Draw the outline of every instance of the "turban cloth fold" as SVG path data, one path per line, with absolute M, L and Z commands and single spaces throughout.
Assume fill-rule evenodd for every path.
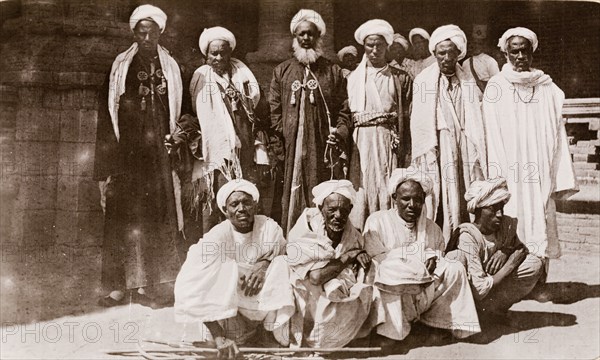
M 146 4 L 147 5 L 142 5 L 136 8 L 132 13 L 129 20 L 129 24 L 132 31 L 133 31 L 139 21 L 149 19 L 155 22 L 159 27 L 162 33 L 165 29 L 167 19 L 167 15 L 159 8 L 155 6 Z
M 434 54 L 434 52 L 436 45 L 443 41 L 448 40 L 452 41 L 457 47 L 460 52 L 458 59 L 459 60 L 463 59 L 466 55 L 467 51 L 467 39 L 465 34 L 458 26 L 454 25 L 445 25 L 437 28 L 431 35 L 429 43 L 429 49 L 431 54 Z
M 363 46 L 365 38 L 371 35 L 379 35 L 383 37 L 389 46 L 393 42 L 394 32 L 393 28 L 387 21 L 379 19 L 374 19 L 366 22 L 359 26 L 355 32 L 354 36 L 356 41 Z
M 309 9 L 301 9 L 292 19 L 290 23 L 290 33 L 294 34 L 297 27 L 301 22 L 305 21 L 312 22 L 317 28 L 321 36 L 325 35 L 326 31 L 326 26 L 324 21 L 320 14 L 313 10 Z
M 508 40 L 512 37 L 516 36 L 520 36 L 525 38 L 529 40 L 532 46 L 533 51 L 536 51 L 538 44 L 538 40 L 537 36 L 534 32 L 529 29 L 522 27 L 518 27 L 509 29 L 503 34 L 499 40 L 498 45 L 502 52 L 507 52 L 507 46 Z
M 218 26 L 205 29 L 200 36 L 199 41 L 199 47 L 203 55 L 206 56 L 208 52 L 208 48 L 211 42 L 217 40 L 222 40 L 228 42 L 232 50 L 234 50 L 236 46 L 236 41 L 235 37 L 233 33 L 227 29 L 219 26 Z
M 425 30 L 421 28 L 413 28 L 409 33 L 409 40 L 412 45 L 414 45 L 413 41 L 413 37 L 416 35 L 419 35 L 428 40 L 430 39 L 430 37 L 429 33 Z
M 349 45 L 351 46 L 347 46 L 338 51 L 337 56 L 340 62 L 343 61 L 343 57 L 347 54 L 351 54 L 357 57 L 358 56 L 358 52 L 355 46 Z
M 393 42 L 400 43 L 398 44 L 402 45 L 405 51 L 408 50 L 409 44 L 408 40 L 403 36 L 400 34 L 394 34 L 393 37 Z
M 499 177 L 494 179 L 490 179 L 483 181 L 475 181 L 471 184 L 464 197 L 467 202 L 467 209 L 470 213 L 474 213 L 477 208 L 486 207 L 502 202 L 506 203 L 510 199 L 511 195 L 508 189 L 506 179 L 502 177 Z
M 224 208 L 227 200 L 232 193 L 239 191 L 243 192 L 251 196 L 255 202 L 258 202 L 260 197 L 258 189 L 254 184 L 246 180 L 242 179 L 235 179 L 230 181 L 221 187 L 217 193 L 216 197 L 216 201 L 219 208 L 225 214 Z
M 420 184 L 426 196 L 430 195 L 433 190 L 433 183 L 431 179 L 428 175 L 414 167 L 412 166 L 406 168 L 398 168 L 393 171 L 389 179 L 388 184 L 388 192 L 390 196 L 396 193 L 398 186 L 405 182 L 409 180 L 413 180 Z
M 321 206 L 326 198 L 330 195 L 334 193 L 340 194 L 348 199 L 353 203 L 355 199 L 356 193 L 353 186 L 351 182 L 347 180 L 330 180 L 321 183 L 317 185 L 312 189 L 312 193 L 314 197 L 313 201 L 317 206 Z

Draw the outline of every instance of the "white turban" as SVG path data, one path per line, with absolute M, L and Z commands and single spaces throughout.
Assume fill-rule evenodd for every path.
M 506 203 L 510 199 L 511 195 L 508 189 L 506 179 L 502 177 L 499 177 L 494 179 L 490 179 L 483 181 L 475 181 L 471 184 L 464 197 L 467 202 L 467 209 L 470 213 L 474 213 L 477 208 L 486 207 L 502 202 Z
M 379 35 L 383 37 L 389 46 L 393 42 L 394 32 L 393 28 L 387 21 L 379 19 L 373 19 L 366 22 L 359 26 L 354 35 L 355 39 L 359 44 L 364 45 L 365 38 L 371 35 Z
M 507 52 L 506 48 L 507 46 L 508 40 L 512 37 L 516 36 L 520 36 L 525 38 L 529 40 L 532 46 L 533 51 L 536 51 L 538 44 L 538 40 L 537 36 L 534 32 L 529 29 L 522 27 L 512 28 L 507 30 L 502 36 L 499 40 L 498 45 L 502 52 Z
M 413 41 L 413 37 L 416 35 L 419 35 L 428 40 L 430 39 L 430 37 L 429 33 L 425 30 L 421 28 L 414 28 L 410 30 L 409 35 L 409 40 L 412 46 L 413 45 L 414 45 Z
M 407 181 L 412 180 L 418 182 L 421 186 L 426 196 L 431 195 L 433 188 L 433 183 L 430 177 L 426 174 L 417 169 L 416 167 L 411 166 L 407 168 L 398 168 L 393 171 L 388 181 L 388 192 L 390 196 L 396 193 L 398 186 Z
M 454 25 L 446 25 L 438 27 L 431 35 L 431 38 L 429 42 L 429 50 L 433 56 L 436 45 L 443 41 L 448 40 L 452 41 L 457 47 L 460 52 L 458 59 L 459 60 L 463 59 L 466 55 L 467 51 L 467 39 L 465 34 L 458 26 Z
M 326 198 L 331 194 L 336 193 L 341 195 L 349 199 L 352 204 L 355 199 L 356 193 L 353 186 L 351 182 L 347 180 L 330 180 L 321 183 L 316 186 L 312 189 L 312 193 L 314 197 L 313 201 L 317 206 L 321 206 Z
M 347 46 L 338 51 L 337 56 L 340 62 L 343 61 L 343 57 L 347 54 L 351 54 L 357 57 L 358 56 L 358 52 L 355 46 L 349 45 L 351 46 Z
M 290 23 L 290 33 L 294 34 L 297 27 L 301 22 L 305 21 L 312 22 L 316 26 L 319 31 L 320 35 L 321 36 L 325 35 L 326 31 L 326 26 L 324 21 L 320 14 L 313 10 L 309 9 L 301 9 L 292 19 Z
M 403 46 L 404 50 L 408 50 L 409 46 L 409 43 L 405 37 L 400 34 L 397 34 L 397 33 L 393 35 L 393 42 L 399 43 L 399 44 Z
M 216 198 L 217 205 L 222 212 L 225 213 L 224 208 L 226 206 L 226 202 L 230 195 L 235 192 L 240 191 L 252 196 L 253 200 L 258 203 L 259 199 L 259 192 L 257 187 L 252 183 L 246 180 L 242 179 L 235 179 L 230 181 L 221 187 L 217 193 Z
M 205 29 L 200 36 L 199 41 L 199 47 L 203 55 L 207 55 L 209 45 L 213 41 L 218 40 L 222 40 L 228 42 L 232 50 L 234 50 L 236 46 L 236 41 L 235 37 L 233 33 L 227 29 L 219 26 L 218 26 Z
M 161 33 L 164 32 L 165 26 L 166 26 L 167 16 L 161 9 L 155 6 L 146 4 L 147 5 L 142 5 L 136 8 L 132 13 L 129 20 L 129 24 L 132 31 L 133 31 L 138 22 L 145 19 L 149 19 L 155 22 L 159 26 Z

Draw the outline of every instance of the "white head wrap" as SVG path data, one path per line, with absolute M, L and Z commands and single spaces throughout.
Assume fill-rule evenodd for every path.
M 230 181 L 221 187 L 217 193 L 216 198 L 217 205 L 222 212 L 225 213 L 224 209 L 226 202 L 230 195 L 234 192 L 240 191 L 251 195 L 254 201 L 258 202 L 260 197 L 258 189 L 254 184 L 246 180 L 242 179 L 235 179 Z
M 464 196 L 467 203 L 467 209 L 470 213 L 474 213 L 477 208 L 486 207 L 502 202 L 506 203 L 510 199 L 511 195 L 508 189 L 506 179 L 502 177 L 496 177 L 498 178 L 481 181 L 474 181 L 470 186 Z
M 438 27 L 431 35 L 429 43 L 429 50 L 433 56 L 436 45 L 443 41 L 448 40 L 452 41 L 457 47 L 460 52 L 458 59 L 459 60 L 463 59 L 466 55 L 467 51 L 467 39 L 465 34 L 458 26 L 450 24 Z
M 301 9 L 292 19 L 290 23 L 290 33 L 295 34 L 296 27 L 302 22 L 305 21 L 312 22 L 316 26 L 320 33 L 320 36 L 324 36 L 326 32 L 326 26 L 324 21 L 320 14 L 313 10 L 309 9 Z
M 199 47 L 203 55 L 207 55 L 209 45 L 213 41 L 218 40 L 222 40 L 228 42 L 232 50 L 234 50 L 236 46 L 236 41 L 235 37 L 233 33 L 227 29 L 219 26 L 218 26 L 205 29 L 200 36 L 199 41 Z
M 388 181 L 388 192 L 390 196 L 396 193 L 398 186 L 408 180 L 412 180 L 418 182 L 421 186 L 426 196 L 431 195 L 433 188 L 433 183 L 430 177 L 426 174 L 417 169 L 416 167 L 411 166 L 407 168 L 398 168 L 393 171 Z
M 349 45 L 351 46 L 347 46 L 338 51 L 337 56 L 340 62 L 343 61 L 343 57 L 347 54 L 351 54 L 357 57 L 358 56 L 358 52 L 355 46 Z
M 167 19 L 167 15 L 159 8 L 155 6 L 146 4 L 147 5 L 142 5 L 136 8 L 132 13 L 129 20 L 129 24 L 132 31 L 133 31 L 138 22 L 145 19 L 149 19 L 155 22 L 159 27 L 162 33 L 165 29 Z
M 511 37 L 518 36 L 524 37 L 529 40 L 532 46 L 533 51 L 535 52 L 538 46 L 538 40 L 537 36 L 534 32 L 529 29 L 522 27 L 512 28 L 507 30 L 502 36 L 499 40 L 498 45 L 502 52 L 506 52 L 506 48 L 508 41 Z
M 400 34 L 397 33 L 393 35 L 393 42 L 396 42 L 403 46 L 404 50 L 408 50 L 409 46 L 409 42 L 408 41 L 405 37 Z
M 389 45 L 393 42 L 394 32 L 393 28 L 387 21 L 379 19 L 372 19 L 374 20 L 369 20 L 358 27 L 354 35 L 356 40 L 359 44 L 364 45 L 365 38 L 371 35 L 379 35 L 383 37 L 388 45 Z
M 409 35 L 409 40 L 412 46 L 413 45 L 414 45 L 413 41 L 413 37 L 416 35 L 419 35 L 428 40 L 430 39 L 430 37 L 429 33 L 425 30 L 421 28 L 414 28 L 410 30 Z
M 316 186 L 312 189 L 312 193 L 314 197 L 313 201 L 317 206 L 321 206 L 326 198 L 331 194 L 336 193 L 341 195 L 349 199 L 353 204 L 355 199 L 356 193 L 353 186 L 351 182 L 347 180 L 330 180 L 321 183 Z

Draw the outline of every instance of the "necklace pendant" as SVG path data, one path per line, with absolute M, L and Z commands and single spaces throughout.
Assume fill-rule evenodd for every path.
M 141 108 L 142 111 L 146 111 L 146 99 L 147 98 L 143 97 L 140 104 Z

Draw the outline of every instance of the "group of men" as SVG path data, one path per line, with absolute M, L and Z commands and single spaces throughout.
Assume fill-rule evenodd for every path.
M 266 333 L 282 346 L 338 347 L 371 333 L 396 341 L 406 338 L 414 321 L 448 330 L 460 338 L 480 332 L 479 314 L 501 314 L 533 289 L 551 258 L 559 256 L 554 200 L 577 191 L 561 110 L 564 94 L 543 71 L 530 67 L 539 41 L 531 29 L 508 29 L 497 43 L 509 61 L 484 87 L 458 63 L 468 52 L 465 33 L 455 25 L 443 25 L 430 34 L 417 27 L 408 36 L 420 57 L 416 60 L 388 63 L 390 51 L 404 52 L 409 43 L 384 20 L 368 20 L 355 31 L 355 41 L 364 47 L 364 56 L 349 74 L 323 56 L 322 37 L 327 29 L 321 16 L 313 10 L 299 10 L 290 23 L 293 57 L 275 67 L 266 102 L 251 69 L 231 56 L 236 44 L 235 36 L 222 26 L 203 30 L 198 43 L 207 63 L 196 70 L 190 85 L 191 111 L 184 116 L 186 99 L 177 62 L 157 43 L 168 16 L 152 5 L 142 5 L 133 12 L 129 22 L 136 42 L 113 63 L 99 115 L 95 175 L 99 181 L 106 221 L 103 249 L 103 278 L 110 293 L 102 300 L 105 306 L 123 303 L 125 288 L 142 300 L 159 284 L 175 281 L 175 309 L 177 321 L 203 323 L 222 351 L 233 356 L 239 345 Z M 271 153 L 276 146 L 282 147 L 283 182 L 280 217 L 259 216 L 263 173 L 277 157 Z M 178 247 L 192 207 L 207 214 L 202 239 L 191 247 L 183 267 Z

